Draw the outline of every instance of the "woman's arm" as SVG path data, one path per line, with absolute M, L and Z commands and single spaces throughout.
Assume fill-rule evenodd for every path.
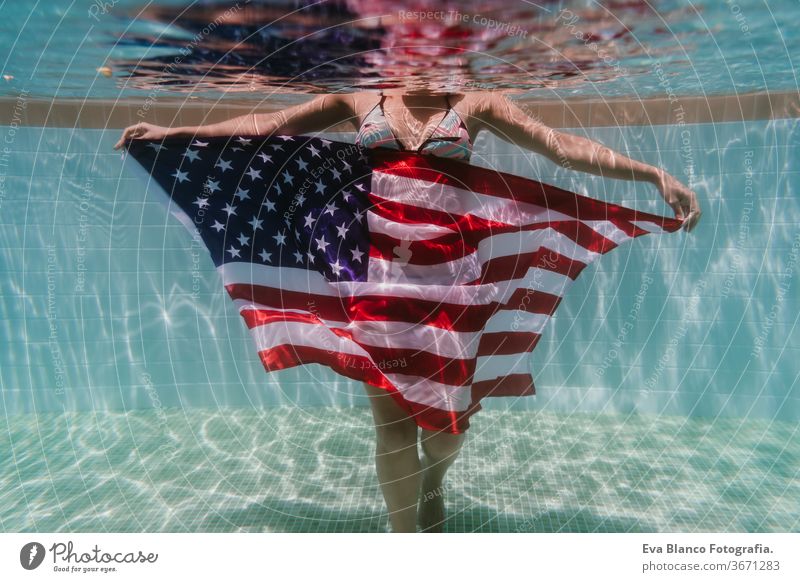
M 527 114 L 510 100 L 501 94 L 482 93 L 475 98 L 472 115 L 477 119 L 479 127 L 487 129 L 505 140 L 543 155 L 563 167 L 591 173 L 605 177 L 650 182 L 657 186 L 663 197 L 673 210 L 677 218 L 683 221 L 683 228 L 690 232 L 697 223 L 701 214 L 695 193 L 662 169 L 627 157 L 593 140 L 558 131 L 545 125 Z
M 170 137 L 182 137 L 186 138 L 237 135 L 271 135 L 277 133 L 291 134 L 295 135 L 327 130 L 340 123 L 348 122 L 352 124 L 355 114 L 353 97 L 349 94 L 324 94 L 298 105 L 274 112 L 261 114 L 255 113 L 239 116 L 222 122 L 206 125 L 168 128 L 145 123 L 140 123 L 129 127 L 124 130 L 120 139 L 114 147 L 119 150 L 128 139 L 142 139 L 155 140 Z

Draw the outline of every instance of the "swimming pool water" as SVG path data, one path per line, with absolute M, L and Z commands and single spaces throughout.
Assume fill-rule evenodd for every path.
M 388 521 L 373 466 L 374 438 L 368 409 L 279 407 L 257 411 L 252 409 L 139 411 L 27 414 L 0 419 L 0 446 L 14 454 L 0 462 L 0 523 L 5 531 L 96 532 L 388 532 Z M 461 455 L 446 477 L 445 496 L 449 517 L 445 532 L 797 532 L 800 527 L 800 452 L 797 447 L 797 423 L 750 419 L 697 419 L 660 415 L 570 414 L 482 411 L 475 419 Z M 169 439 L 163 438 L 164 426 L 169 426 Z

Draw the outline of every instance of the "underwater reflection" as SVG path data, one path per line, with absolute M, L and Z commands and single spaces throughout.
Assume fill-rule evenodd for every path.
M 404 86 L 422 77 L 432 87 L 526 89 L 596 83 L 650 70 L 641 62 L 675 51 L 674 33 L 663 28 L 665 20 L 673 24 L 691 16 L 682 10 L 659 11 L 659 4 L 636 0 L 607 3 L 604 7 L 586 7 L 580 2 L 454 1 L 334 0 L 319 2 L 297 0 L 290 2 L 258 1 L 246 3 L 227 1 L 170 6 L 147 5 L 129 11 L 128 16 L 141 26 L 128 26 L 115 42 L 119 52 L 129 55 L 141 53 L 141 58 L 112 59 L 113 70 L 124 75 L 126 88 L 149 90 L 156 88 L 174 91 L 273 92 L 303 93 Z

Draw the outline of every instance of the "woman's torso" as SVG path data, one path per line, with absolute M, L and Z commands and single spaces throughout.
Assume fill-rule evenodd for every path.
M 446 158 L 469 161 L 472 149 L 472 144 L 468 128 L 451 104 L 448 96 L 447 103 L 448 107 L 446 111 L 434 116 L 432 121 L 421 131 L 426 137 L 419 147 L 415 150 L 407 149 L 397 138 L 386 118 L 384 110 L 385 96 L 381 95 L 380 99 L 369 111 L 364 117 L 354 142 L 368 148 L 382 147 L 402 151 L 409 151 Z

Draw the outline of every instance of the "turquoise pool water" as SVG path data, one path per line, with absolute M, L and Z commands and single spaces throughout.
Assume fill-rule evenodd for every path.
M 2 451 L 0 523 L 6 531 L 384 531 L 387 522 L 372 465 L 372 428 L 361 387 L 314 366 L 266 376 L 239 317 L 220 286 L 210 261 L 111 147 L 118 132 L 5 127 L 2 136 L 13 136 L 14 149 L 5 164 L 0 251 L 1 289 L 0 412 Z M 797 119 L 760 122 L 590 129 L 583 132 L 636 158 L 661 164 L 677 176 L 689 172 L 706 212 L 696 233 L 645 237 L 602 258 L 574 284 L 533 356 L 537 397 L 491 400 L 475 418 L 466 447 L 448 482 L 449 531 L 797 531 L 800 340 L 796 275 L 800 241 L 797 158 L 800 136 Z M 650 211 L 667 212 L 651 187 L 568 172 L 484 135 L 477 141 L 474 161 Z
M 0 421 L 0 446 L 15 453 L 0 464 L 0 523 L 5 531 L 112 532 L 388 532 L 388 520 L 372 464 L 374 445 L 370 411 L 363 408 L 312 408 L 280 407 L 271 409 L 169 410 L 161 417 L 146 409 L 121 413 L 76 412 L 13 416 Z M 662 415 L 568 414 L 483 411 L 447 479 L 445 493 L 449 516 L 445 532 L 796 532 L 800 527 L 800 485 L 798 481 L 797 423 L 750 419 L 698 419 Z M 169 440 L 163 438 L 164 425 L 169 426 Z

